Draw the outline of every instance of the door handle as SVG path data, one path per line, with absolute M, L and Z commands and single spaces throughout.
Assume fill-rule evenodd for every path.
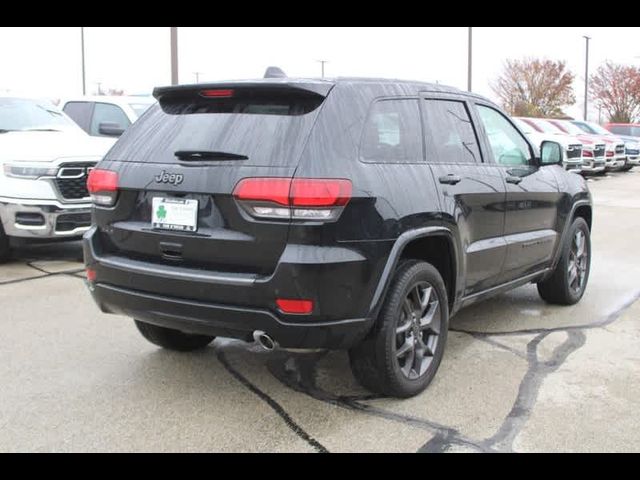
M 506 180 L 507 183 L 515 185 L 518 185 L 524 180 L 520 177 L 508 175 L 505 180 Z
M 444 185 L 456 185 L 462 181 L 462 177 L 452 174 L 448 174 L 450 175 L 444 176 L 439 178 L 439 182 Z

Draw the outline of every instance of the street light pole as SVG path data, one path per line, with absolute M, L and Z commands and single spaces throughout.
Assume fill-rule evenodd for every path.
M 472 90 L 472 74 L 473 66 L 472 62 L 473 48 L 473 34 L 472 27 L 468 27 L 468 91 L 471 92 Z
M 86 81 L 85 58 L 85 50 L 84 31 L 84 27 L 80 27 L 81 29 L 81 56 L 82 78 L 82 88 L 83 96 L 86 96 Z
M 318 60 L 318 64 L 319 62 L 321 65 L 321 78 L 325 78 L 325 64 L 330 62 L 326 60 Z
M 585 73 L 585 81 L 584 104 L 584 120 L 587 121 L 588 113 L 588 98 L 589 76 L 589 50 L 591 37 L 583 36 L 586 40 Z
M 171 43 L 171 81 L 172 85 L 178 85 L 179 81 L 178 68 L 178 34 L 177 27 L 170 27 L 171 37 L 170 41 Z

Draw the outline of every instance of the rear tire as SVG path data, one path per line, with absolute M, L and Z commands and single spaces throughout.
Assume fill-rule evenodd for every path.
M 446 345 L 449 315 L 447 295 L 445 285 L 439 272 L 429 263 L 412 260 L 400 265 L 389 288 L 384 304 L 377 322 L 369 336 L 359 345 L 350 350 L 349 355 L 353 373 L 362 386 L 373 392 L 393 397 L 406 398 L 417 395 L 425 390 L 433 379 L 440 365 Z
M 0 222 L 0 263 L 4 263 L 9 260 L 10 254 L 10 244 L 8 236 L 7 237 L 5 233 L 1 221 Z
M 183 352 L 189 352 L 204 349 L 216 338 L 208 336 L 189 334 L 176 330 L 162 327 L 135 320 L 136 326 L 144 338 L 153 344 L 165 349 Z
M 578 303 L 584 295 L 589 278 L 591 263 L 591 250 L 590 231 L 588 225 L 584 219 L 579 217 L 575 219 L 570 228 L 565 243 L 562 247 L 561 257 L 554 271 L 550 277 L 537 284 L 538 291 L 542 299 L 551 304 L 568 306 Z

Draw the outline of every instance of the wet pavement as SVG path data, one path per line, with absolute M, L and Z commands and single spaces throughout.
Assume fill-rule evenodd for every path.
M 563 308 L 544 305 L 531 285 L 466 309 L 452 320 L 448 347 L 439 373 L 430 388 L 417 398 L 402 401 L 378 398 L 361 389 L 350 374 L 346 353 L 311 354 L 267 353 L 241 342 L 219 339 L 202 353 L 180 354 L 159 350 L 142 339 L 130 320 L 100 314 L 84 288 L 79 244 L 42 245 L 18 250 L 12 263 L 0 266 L 0 319 L 2 326 L 0 357 L 0 451 L 160 451 L 321 452 L 374 451 L 425 452 L 452 451 L 640 451 L 640 381 L 640 197 L 640 172 L 614 174 L 589 181 L 595 200 L 592 273 L 585 299 L 575 307 Z

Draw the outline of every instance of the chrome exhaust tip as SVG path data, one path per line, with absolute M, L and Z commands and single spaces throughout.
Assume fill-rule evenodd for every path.
M 268 335 L 264 332 L 260 331 L 255 331 L 253 334 L 254 341 L 259 345 L 266 351 L 272 351 L 276 350 L 278 346 L 276 342 Z

